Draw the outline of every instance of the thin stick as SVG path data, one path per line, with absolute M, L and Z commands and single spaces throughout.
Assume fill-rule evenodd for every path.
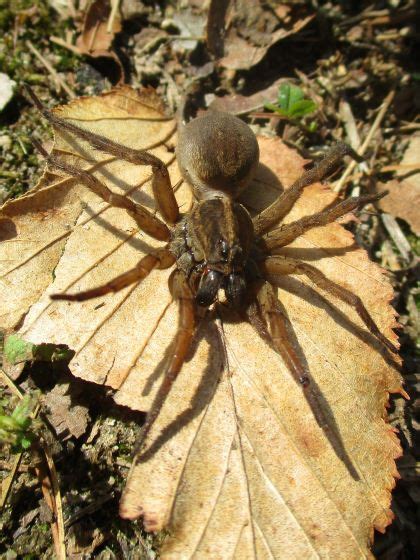
M 1 489 L 0 508 L 3 508 L 7 502 L 13 482 L 17 473 L 23 455 L 23 452 L 17 453 L 14 458 L 14 461 L 9 474 L 1 483 Z
M 411 253 L 411 247 L 399 225 L 395 218 L 391 214 L 383 213 L 381 217 L 384 225 L 389 234 L 395 243 L 400 253 L 404 259 L 408 262 L 410 261 Z
M 111 33 L 113 28 L 114 22 L 119 6 L 119 0 L 111 0 L 111 10 L 107 25 L 107 33 Z
M 399 172 L 403 174 L 412 171 L 416 170 L 420 170 L 420 162 L 413 164 L 406 164 L 386 165 L 381 168 L 375 169 L 370 170 L 369 176 L 374 176 L 380 173 L 391 172 Z M 348 176 L 345 180 L 345 184 L 358 179 L 367 174 L 361 172 L 357 172 Z M 401 177 L 398 178 L 401 179 Z
M 57 36 L 50 36 L 50 41 L 62 47 L 67 49 L 76 54 L 80 56 L 82 53 L 80 49 L 74 45 L 65 41 L 65 40 Z
M 69 86 L 63 80 L 52 66 L 34 46 L 30 40 L 26 40 L 26 45 L 44 66 L 48 71 L 56 82 L 72 99 L 76 97 L 75 94 Z
M 48 466 L 54 500 L 53 504 L 54 504 L 55 521 L 57 526 L 57 541 L 54 543 L 59 560 L 66 560 L 65 536 L 63 512 L 61 496 L 56 468 L 50 451 L 46 443 L 42 441 L 41 445 Z
M 395 95 L 395 90 L 392 90 L 387 96 L 383 102 L 381 108 L 376 117 L 371 128 L 359 150 L 359 155 L 363 155 L 369 145 L 372 138 L 376 132 L 380 125 Z M 340 192 L 342 188 L 345 183 L 347 178 L 352 172 L 357 164 L 357 161 L 352 161 L 347 168 L 343 174 L 340 179 L 335 185 L 334 192 Z
M 3 369 L 0 369 L 0 376 L 4 384 L 9 388 L 12 393 L 20 399 L 22 399 L 23 395 L 19 388 L 15 385 L 11 379 L 6 373 Z

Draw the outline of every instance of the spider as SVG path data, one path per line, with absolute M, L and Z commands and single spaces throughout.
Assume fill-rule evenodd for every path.
M 305 275 L 313 284 L 354 308 L 370 332 L 391 352 L 398 353 L 397 349 L 381 332 L 358 296 L 327 278 L 320 270 L 300 260 L 276 254 L 276 250 L 289 244 L 311 228 L 323 226 L 350 212 L 378 199 L 386 193 L 355 197 L 336 202 L 322 211 L 287 224 L 279 225 L 292 209 L 305 187 L 322 180 L 332 172 L 346 154 L 360 162 L 360 157 L 346 144 L 337 142 L 317 165 L 306 172 L 286 190 L 267 208 L 252 218 L 246 208 L 237 201 L 239 195 L 251 182 L 259 161 L 259 149 L 255 135 L 243 121 L 227 113 L 209 112 L 182 125 L 176 150 L 177 161 L 183 177 L 191 187 L 195 201 L 191 210 L 184 215 L 180 214 L 166 167 L 160 159 L 146 151 L 132 149 L 79 127 L 47 110 L 32 91 L 26 88 L 34 103 L 51 125 L 87 140 L 92 147 L 132 163 L 152 166 L 152 188 L 161 219 L 139 204 L 122 195 L 114 193 L 93 174 L 62 162 L 54 155 L 48 155 L 36 140 L 35 145 L 51 166 L 58 168 L 77 179 L 111 205 L 125 209 L 136 221 L 140 229 L 155 239 L 166 242 L 165 246 L 142 257 L 136 266 L 103 285 L 75 294 L 62 293 L 50 295 L 53 300 L 83 301 L 120 290 L 147 277 L 155 269 L 164 269 L 175 265 L 169 279 L 169 288 L 179 307 L 179 322 L 174 340 L 173 353 L 166 367 L 163 379 L 144 424 L 135 451 L 138 456 L 188 355 L 200 314 L 224 296 L 225 304 L 237 311 L 253 325 L 283 359 L 292 376 L 301 387 L 317 421 L 324 429 L 327 422 L 311 384 L 311 376 L 288 332 L 285 318 L 281 310 L 274 285 L 268 279 L 291 274 Z

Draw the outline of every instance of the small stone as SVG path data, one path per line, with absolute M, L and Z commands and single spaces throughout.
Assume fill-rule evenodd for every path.
M 0 138 L 0 148 L 1 148 L 6 151 L 7 151 L 11 148 L 12 142 L 10 136 L 6 135 L 1 135 Z
M 5 202 L 9 195 L 9 194 L 6 188 L 2 185 L 0 185 L 0 205 L 4 203 Z
M 8 75 L 0 72 L 0 111 L 2 111 L 12 98 L 14 93 L 14 90 L 16 86 L 16 82 L 10 79 Z

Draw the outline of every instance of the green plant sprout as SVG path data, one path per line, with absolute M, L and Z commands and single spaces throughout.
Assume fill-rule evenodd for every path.
M 38 439 L 38 436 L 34 430 L 33 421 L 31 415 L 34 405 L 34 397 L 26 394 L 17 405 L 12 413 L 8 414 L 3 407 L 4 401 L 0 404 L 0 443 L 11 445 L 11 451 L 14 453 L 19 453 L 29 449 L 34 441 Z
M 297 86 L 287 83 L 280 85 L 277 104 L 267 103 L 263 106 L 269 110 L 278 114 L 291 122 L 299 123 L 299 120 L 316 111 L 317 107 L 316 103 L 312 99 L 305 98 L 303 90 Z M 314 132 L 318 125 L 313 121 L 308 126 L 307 130 Z

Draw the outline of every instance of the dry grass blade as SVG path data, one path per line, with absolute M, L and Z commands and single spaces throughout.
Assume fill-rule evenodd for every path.
M 319 294 L 309 282 L 290 276 L 279 284 L 279 301 L 314 379 L 318 399 L 340 439 L 335 446 L 317 424 L 300 388 L 295 384 L 281 358 L 239 317 L 220 306 L 208 314 L 200 325 L 191 354 L 148 437 L 146 453 L 133 465 L 120 508 L 124 517 L 133 518 L 142 515 L 149 531 L 169 527 L 171 534 L 164 544 L 163 559 L 234 557 L 241 559 L 327 557 L 340 550 L 344 558 L 369 557 L 368 544 L 375 527 L 382 531 L 391 520 L 389 505 L 400 447 L 395 434 L 385 421 L 389 393 L 403 391 L 393 359 L 365 329 L 356 313 L 330 296 Z M 136 223 L 120 209 L 112 209 L 75 181 L 69 181 L 47 171 L 39 191 L 4 206 L 0 215 L 0 226 L 4 239 L 0 261 L 9 289 L 4 311 L 21 336 L 33 342 L 65 343 L 77 353 L 69 366 L 75 376 L 114 388 L 116 402 L 138 410 L 148 410 L 161 381 L 162 369 L 170 353 L 178 314 L 167 286 L 168 271 L 154 270 L 144 282 L 100 299 L 77 304 L 49 300 L 49 293 L 90 289 L 125 271 L 159 243 L 135 231 Z M 393 291 L 380 269 L 354 243 L 352 235 L 336 223 L 307 233 L 281 252 L 312 263 L 331 279 L 359 295 L 384 334 L 395 344 L 395 315 L 389 304 Z M 112 140 L 138 149 L 153 145 L 153 152 L 167 163 L 173 186 L 180 178 L 168 139 L 175 123 L 163 120 L 155 98 L 122 88 L 98 97 L 79 100 L 57 110 L 61 116 L 102 135 L 112 130 Z M 138 167 L 109 158 L 68 134 L 56 133 L 55 153 L 73 165 L 92 168 L 111 190 L 129 195 L 151 210 L 155 210 L 148 167 Z M 255 213 L 268 205 L 283 187 L 287 188 L 302 172 L 304 160 L 277 139 L 260 139 L 261 165 L 254 182 L 244 196 L 244 202 Z M 319 184 L 308 187 L 288 218 L 289 222 L 332 204 L 335 194 Z M 175 192 L 182 212 L 188 211 L 193 200 L 185 183 Z M 52 246 L 48 241 L 67 232 L 71 233 Z M 46 249 L 29 258 L 42 243 Z
M 42 440 L 40 443 L 41 450 L 36 446 L 31 449 L 34 467 L 46 502 L 53 514 L 53 519 L 51 522 L 51 527 L 56 554 L 59 560 L 66 560 L 65 536 L 63 512 L 61 497 L 56 468 L 50 451 L 46 443 Z M 15 456 L 14 461 L 10 474 L 2 483 L 2 487 L 1 508 L 5 505 L 20 463 L 23 453 L 19 453 Z M 23 395 L 20 390 L 4 372 L 0 370 L 2 380 L 18 398 L 22 399 Z M 37 417 L 41 407 L 38 403 L 30 414 L 33 419 Z
M 380 125 L 383 119 L 395 96 L 395 90 L 392 90 L 386 97 L 383 102 L 373 123 L 369 131 L 358 152 L 360 156 L 363 156 L 373 137 Z M 348 166 L 340 178 L 336 183 L 334 187 L 334 192 L 340 192 L 346 182 L 347 178 L 353 171 L 357 164 L 354 160 Z

